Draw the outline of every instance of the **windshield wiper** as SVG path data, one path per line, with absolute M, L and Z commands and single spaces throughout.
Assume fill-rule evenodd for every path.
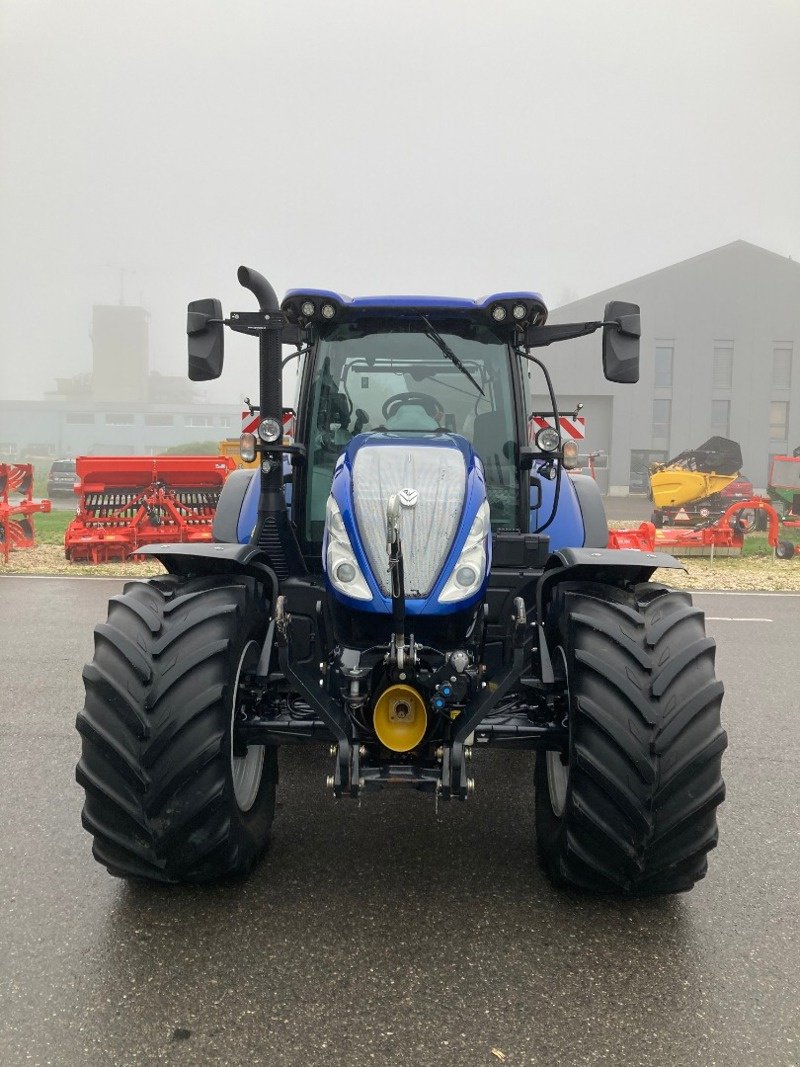
M 426 315 L 422 314 L 421 317 L 428 329 L 424 334 L 431 339 L 441 351 L 470 381 L 480 393 L 485 398 L 485 393 L 480 385 L 452 350 L 445 340 L 441 336 L 432 324 Z

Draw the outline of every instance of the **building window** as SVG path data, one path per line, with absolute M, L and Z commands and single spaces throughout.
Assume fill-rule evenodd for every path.
M 712 400 L 711 407 L 711 434 L 729 438 L 730 428 L 730 400 Z
M 105 419 L 106 425 L 125 426 L 134 425 L 134 415 L 131 413 L 112 413 L 106 413 Z
M 669 450 L 669 443 L 671 412 L 671 401 L 667 399 L 654 399 L 653 404 L 652 448 L 658 450 Z
M 662 345 L 656 345 L 655 352 L 655 379 L 654 386 L 656 390 L 668 390 L 672 388 L 673 363 L 673 357 L 674 351 L 672 346 Z
M 219 423 L 220 427 L 227 428 L 231 427 L 231 416 L 219 416 Z
M 16 457 L 19 452 L 19 447 L 17 444 L 10 442 L 0 442 L 0 456 L 7 457 Z
M 732 385 L 733 359 L 733 342 L 716 342 L 714 347 L 713 368 L 713 388 L 718 389 L 730 389 Z
M 162 454 L 163 450 L 163 446 L 157 445 L 147 445 L 144 450 L 144 454 L 148 456 L 157 456 Z
M 792 346 L 773 347 L 773 379 L 772 384 L 774 390 L 789 390 L 791 386 L 792 352 Z
M 206 415 L 186 415 L 184 419 L 185 426 L 190 427 L 209 427 L 213 425 L 213 417 Z
M 172 426 L 174 423 L 174 416 L 170 414 L 154 413 L 145 414 L 145 425 L 150 426 Z
M 94 424 L 95 420 L 94 414 L 90 412 L 65 412 L 65 424 Z
M 771 401 L 770 406 L 769 437 L 770 441 L 787 441 L 788 433 L 789 403 L 785 401 Z

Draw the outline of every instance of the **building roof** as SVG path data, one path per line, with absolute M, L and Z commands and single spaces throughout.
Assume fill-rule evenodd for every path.
M 580 303 L 588 299 L 603 297 L 607 293 L 616 292 L 622 288 L 636 285 L 664 274 L 679 271 L 689 266 L 699 265 L 717 259 L 747 256 L 754 261 L 759 260 L 775 265 L 783 264 L 795 271 L 800 271 L 800 262 L 744 240 L 740 239 L 647 273 L 627 279 L 604 289 L 561 305 L 561 309 Z M 797 273 L 798 281 L 800 281 L 800 273 Z

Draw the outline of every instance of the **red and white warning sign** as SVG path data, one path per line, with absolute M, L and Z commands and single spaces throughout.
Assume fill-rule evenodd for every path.
M 585 425 L 586 421 L 584 416 L 568 416 L 562 415 L 557 418 L 563 440 L 564 439 L 585 440 Z M 547 427 L 556 428 L 556 419 L 552 416 L 546 416 L 533 415 L 530 419 L 530 437 L 531 443 L 537 431 Z
M 259 412 L 251 413 L 249 409 L 242 410 L 241 433 L 257 433 L 260 420 Z
M 242 410 L 241 433 L 250 433 L 257 434 L 259 425 L 261 420 L 261 416 L 257 410 L 253 413 L 248 409 Z M 293 410 L 284 410 L 283 417 L 283 425 L 284 435 L 293 438 L 295 430 L 295 414 Z

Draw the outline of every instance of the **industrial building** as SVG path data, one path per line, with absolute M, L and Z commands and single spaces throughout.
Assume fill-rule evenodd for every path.
M 55 389 L 46 392 L 42 401 L 8 401 L 0 398 L 0 460 L 39 457 L 74 457 L 78 455 L 155 455 L 175 445 L 220 440 L 240 433 L 240 408 L 231 405 L 207 404 L 201 392 L 184 377 L 163 376 L 149 369 L 149 315 L 145 308 L 126 305 L 95 305 L 92 311 L 92 371 L 69 378 L 55 380 Z
M 195 442 L 217 441 L 240 434 L 241 414 L 237 406 L 202 403 L 178 405 L 86 402 L 58 405 L 48 401 L 0 401 L 0 461 L 41 457 L 65 458 L 80 455 L 156 455 L 173 446 Z
M 624 300 L 640 304 L 642 313 L 641 376 L 637 386 L 608 384 L 603 377 L 598 334 L 543 350 L 563 411 L 582 401 L 588 426 L 584 450 L 608 453 L 609 467 L 596 473 L 602 489 L 614 496 L 647 491 L 648 464 L 697 446 L 714 433 L 740 442 L 746 475 L 762 490 L 767 484 L 771 455 L 784 454 L 800 443 L 800 263 L 743 241 L 737 241 L 555 309 L 550 323 L 601 319 L 608 300 Z M 535 408 L 546 406 L 539 379 L 531 377 Z

